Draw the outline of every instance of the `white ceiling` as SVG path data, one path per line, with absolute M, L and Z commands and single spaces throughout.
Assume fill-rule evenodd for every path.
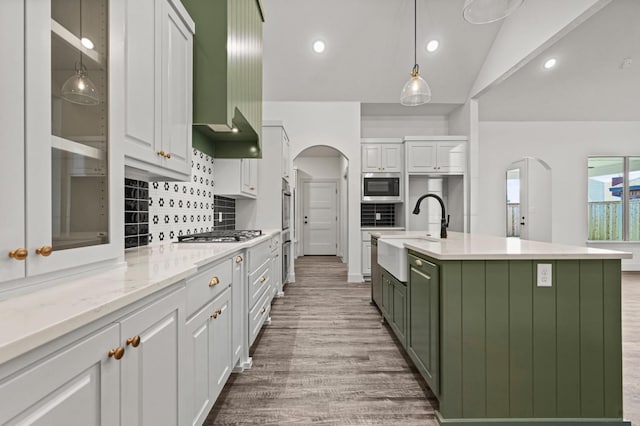
M 640 0 L 613 0 L 610 4 L 530 62 L 509 78 L 480 98 L 480 119 L 486 121 L 631 121 L 640 120 Z M 558 58 L 556 68 L 546 71 L 541 66 L 550 57 Z M 625 57 L 634 59 L 630 68 L 621 69 L 620 65 Z
M 413 65 L 413 0 L 263 0 L 265 10 L 263 73 L 264 101 L 354 101 L 366 103 L 398 103 L 401 90 Z M 501 24 L 472 25 L 463 20 L 461 11 L 464 0 L 418 0 L 418 61 L 422 74 L 432 88 L 432 103 L 437 104 L 463 104 Z M 316 54 L 311 50 L 312 42 L 317 39 L 325 40 L 327 48 L 324 54 Z M 425 51 L 426 42 L 434 38 L 440 41 L 440 50 L 430 54 Z

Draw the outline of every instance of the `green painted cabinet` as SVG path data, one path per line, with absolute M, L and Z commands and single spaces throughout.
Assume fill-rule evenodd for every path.
M 385 270 L 382 274 L 382 302 L 380 308 L 385 318 L 389 318 L 392 311 L 393 305 L 393 290 L 392 283 L 390 279 L 390 276 Z
M 262 104 L 262 36 L 263 12 L 260 0 L 181 0 L 195 22 L 194 47 L 193 146 L 217 158 L 261 158 Z
M 407 295 L 406 283 L 400 282 L 396 278 L 383 268 L 380 268 L 381 272 L 382 292 L 382 303 L 380 307 L 384 317 L 391 328 L 401 343 L 403 347 L 406 347 L 407 312 L 406 301 L 406 293 Z
M 408 257 L 410 267 L 407 288 L 408 323 L 407 328 L 407 352 L 439 401 L 437 416 L 439 423 L 450 425 L 495 424 L 586 424 L 629 425 L 622 420 L 621 273 L 620 259 L 570 259 L 438 260 L 410 250 Z M 539 286 L 536 280 L 540 263 L 551 265 L 552 275 L 551 286 Z
M 382 269 L 377 262 L 378 238 L 374 237 L 371 237 L 371 299 L 380 309 L 382 305 Z
M 439 343 L 440 336 L 439 327 L 439 269 L 438 265 L 409 254 L 409 278 L 408 287 L 409 319 L 407 348 L 410 356 L 434 393 L 438 396 L 440 383 L 439 360 L 440 362 Z

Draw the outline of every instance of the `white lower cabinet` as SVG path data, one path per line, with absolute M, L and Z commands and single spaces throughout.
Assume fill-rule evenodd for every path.
M 367 241 L 362 243 L 362 274 L 367 276 L 371 276 L 371 241 Z
M 182 335 L 184 328 L 185 292 L 182 288 L 127 317 L 121 321 L 121 333 L 125 348 L 125 354 L 122 359 L 122 408 L 122 425 L 137 426 L 167 424 L 179 424 L 180 394 L 180 368 L 182 345 Z
M 241 369 L 249 364 L 249 359 L 247 343 L 248 339 L 248 332 L 247 317 L 245 308 L 246 304 L 246 295 L 247 287 L 245 284 L 245 266 L 244 253 L 233 256 L 233 277 L 231 289 L 232 311 L 232 364 Z
M 190 415 L 188 424 L 199 425 L 203 423 L 230 374 L 232 369 L 232 328 L 231 288 L 227 287 L 218 297 L 199 311 L 186 323 L 187 353 L 185 358 L 184 371 L 189 387 L 186 391 L 187 395 L 187 411 Z
M 116 349 L 119 344 L 119 328 L 117 324 L 113 324 L 77 342 L 53 353 L 9 379 L 0 381 L 0 425 L 45 425 L 50 426 L 76 424 L 85 426 L 96 425 L 118 425 L 120 420 L 120 370 L 121 362 L 107 355 L 110 349 Z

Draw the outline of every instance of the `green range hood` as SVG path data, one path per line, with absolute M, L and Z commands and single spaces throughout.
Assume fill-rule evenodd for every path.
M 217 158 L 261 158 L 262 98 L 262 36 L 263 10 L 260 0 L 181 0 L 195 23 L 196 29 L 194 41 L 193 120 L 193 146 L 203 152 Z

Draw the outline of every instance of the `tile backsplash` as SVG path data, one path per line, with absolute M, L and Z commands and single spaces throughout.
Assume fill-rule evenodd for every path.
M 214 195 L 213 158 L 199 151 L 194 148 L 192 160 L 192 179 L 188 182 L 149 182 L 125 179 L 125 248 L 146 245 L 155 245 L 177 241 L 178 236 L 211 231 L 215 229 L 235 229 L 235 200 Z M 222 221 L 218 221 L 221 213 Z
M 378 204 L 374 203 L 361 203 L 361 227 L 391 227 L 395 226 L 395 204 L 391 203 Z

